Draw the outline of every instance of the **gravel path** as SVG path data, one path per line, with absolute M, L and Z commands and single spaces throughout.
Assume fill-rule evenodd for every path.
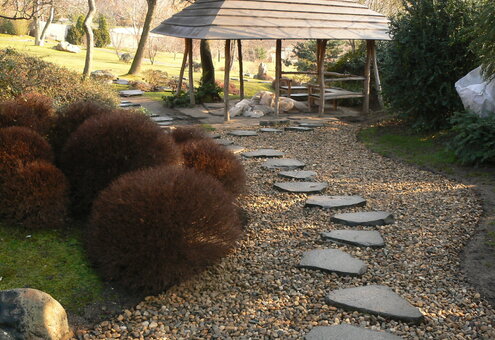
M 226 138 L 249 149 L 270 148 L 286 152 L 286 158 L 296 158 L 306 163 L 306 170 L 317 171 L 316 181 L 328 182 L 327 195 L 359 195 L 367 200 L 367 207 L 346 208 L 338 212 L 351 212 L 367 210 L 382 210 L 394 213 L 395 224 L 377 227 L 352 227 L 364 230 L 379 230 L 387 243 L 384 249 L 363 248 L 334 244 L 319 238 L 322 231 L 351 228 L 329 222 L 334 212 L 315 208 L 303 208 L 307 195 L 285 193 L 273 190 L 272 183 L 287 180 L 277 176 L 277 172 L 260 168 L 263 159 L 243 159 L 249 178 L 249 193 L 241 198 L 241 203 L 247 211 L 250 219 L 245 238 L 236 252 L 195 279 L 175 287 L 163 294 L 147 298 L 133 309 L 124 311 L 113 319 L 103 322 L 87 333 L 83 338 L 192 339 L 300 339 L 314 327 L 344 323 L 379 330 L 386 330 L 405 339 L 495 339 L 495 310 L 470 287 L 460 270 L 460 254 L 481 215 L 481 207 L 474 193 L 466 186 L 374 154 L 356 141 L 356 127 L 338 122 L 311 132 L 288 132 L 240 138 L 227 135 L 227 130 L 219 132 Z M 325 304 L 325 294 L 332 290 L 369 284 L 387 285 L 423 312 L 426 321 L 416 326 L 356 312 L 348 312 Z M 296 268 L 304 251 L 326 247 L 340 249 L 368 263 L 368 271 L 360 277 L 345 277 L 313 270 Z

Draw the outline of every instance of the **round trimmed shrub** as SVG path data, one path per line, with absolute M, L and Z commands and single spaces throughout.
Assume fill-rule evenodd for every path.
M 9 176 L 3 176 L 0 180 L 0 216 L 4 222 L 13 224 L 22 225 L 34 229 L 58 228 L 64 225 L 68 200 L 67 196 L 68 188 L 65 177 L 61 171 L 51 164 L 43 160 L 38 160 L 25 164 L 21 164 L 15 168 L 10 168 Z
M 22 162 L 29 162 L 37 160 L 44 160 L 48 162 L 53 162 L 53 153 L 51 147 L 45 139 L 35 131 L 25 127 L 13 126 L 14 127 L 0 128 L 0 163 L 5 164 L 7 163 L 7 159 L 15 158 Z
M 184 165 L 187 167 L 192 168 L 205 173 L 219 180 L 224 186 L 226 190 L 235 195 L 242 193 L 245 189 L 246 177 L 242 163 L 236 156 L 224 147 L 218 144 L 214 141 L 210 139 L 201 139 L 197 140 L 191 140 L 181 144 L 181 148 L 183 157 Z
M 180 144 L 192 140 L 204 139 L 208 139 L 209 137 L 205 130 L 200 128 L 190 127 L 177 127 L 176 129 L 172 130 L 171 134 L 175 142 Z
M 180 153 L 169 134 L 164 133 L 157 125 L 144 115 L 122 110 L 109 114 L 101 115 L 87 119 L 69 138 L 61 154 L 60 165 L 67 177 L 71 186 L 71 194 L 72 210 L 76 217 L 84 217 L 90 210 L 92 202 L 99 192 L 107 186 L 116 178 L 128 172 L 159 165 L 168 165 L 180 163 Z
M 117 282 L 128 289 L 150 293 L 157 293 L 200 272 L 210 265 L 218 261 L 232 250 L 242 233 L 237 209 L 230 194 L 226 193 L 221 184 L 211 177 L 193 170 L 175 166 L 166 166 L 137 171 L 122 176 L 100 193 L 93 206 L 86 242 L 89 256 L 105 279 Z
M 54 110 L 51 98 L 37 93 L 28 93 L 17 97 L 17 98 L 0 103 L 0 127 L 19 126 L 29 127 L 43 136 L 47 135 L 51 126 L 54 113 Z

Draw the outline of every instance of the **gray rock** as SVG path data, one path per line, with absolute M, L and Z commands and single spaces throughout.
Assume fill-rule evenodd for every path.
M 48 294 L 38 290 L 26 288 L 27 289 L 16 289 L 0 291 L 0 339 L 29 339 L 62 340 L 69 339 L 72 334 L 69 328 L 66 312 L 60 304 Z
M 91 78 L 100 81 L 105 82 L 112 83 L 113 79 L 117 78 L 116 77 L 114 74 L 107 70 L 96 70 L 92 72 L 91 71 L 90 76 Z
M 61 51 L 73 53 L 77 53 L 81 52 L 81 50 L 77 45 L 73 45 L 65 41 L 61 41 L 53 48 L 60 51 Z
M 158 117 L 152 117 L 151 119 L 156 122 L 164 122 L 173 121 L 174 119 L 170 117 L 166 116 L 160 116 Z
M 240 146 L 236 145 L 227 145 L 229 146 L 225 146 L 228 150 L 235 154 L 241 153 L 241 152 L 245 150 L 245 147 Z
M 371 330 L 354 326 L 347 324 L 339 324 L 341 325 L 329 326 L 321 326 L 315 327 L 305 336 L 305 340 L 400 340 L 402 338 L 387 332 Z
M 312 171 L 302 171 L 294 170 L 292 171 L 283 171 L 278 173 L 279 176 L 287 178 L 297 179 L 306 180 L 310 180 L 314 178 L 317 174 L 316 172 Z
M 261 128 L 257 131 L 264 133 L 282 133 L 283 131 L 284 130 L 272 128 Z
M 243 130 L 235 130 L 230 132 L 227 134 L 234 136 L 240 137 L 257 136 L 257 134 L 255 131 Z
M 298 126 L 295 126 L 291 127 L 285 127 L 285 130 L 288 131 L 293 131 L 302 132 L 313 131 L 313 128 L 303 127 Z
M 160 121 L 162 122 L 157 122 L 156 121 L 157 125 L 162 126 L 169 126 L 173 124 L 173 122 L 169 121 Z
M 229 140 L 218 138 L 219 139 L 214 139 L 218 144 L 226 146 L 234 144 L 234 142 Z
M 312 123 L 306 122 L 303 122 L 299 123 L 299 126 L 302 127 L 313 128 L 322 127 L 326 126 L 322 123 Z
M 140 96 L 144 94 L 144 92 L 140 90 L 121 90 L 123 91 L 119 91 L 119 95 L 123 97 Z
M 337 243 L 342 243 L 366 247 L 384 247 L 385 243 L 381 235 L 378 231 L 356 230 L 333 230 L 329 232 L 322 232 L 321 235 L 322 239 L 333 241 Z
M 276 126 L 283 125 L 287 125 L 291 122 L 287 119 L 277 119 L 273 120 L 264 120 L 260 121 L 259 125 L 262 126 Z
M 349 254 L 337 249 L 316 249 L 304 253 L 299 265 L 299 267 L 314 269 L 320 269 L 329 272 L 333 272 L 344 275 L 351 275 L 356 276 L 361 275 L 367 271 L 367 264 L 361 260 L 355 258 Z
M 294 193 L 307 193 L 320 192 L 324 190 L 329 184 L 322 182 L 280 182 L 278 183 L 274 183 L 274 187 L 279 190 Z
M 119 104 L 119 107 L 123 108 L 134 107 L 141 107 L 141 104 L 137 103 L 123 103 Z
M 366 204 L 366 200 L 359 196 L 325 196 L 310 196 L 305 203 L 305 207 L 318 207 L 328 209 L 332 209 L 350 207 L 359 206 L 363 206 Z
M 131 83 L 128 80 L 124 79 L 117 79 L 113 81 L 113 83 L 121 85 L 128 85 Z
M 210 134 L 210 136 L 209 134 L 210 138 L 215 139 L 220 139 L 221 137 L 221 135 L 219 134 Z
M 257 150 L 243 153 L 242 156 L 246 157 L 247 158 L 268 158 L 281 157 L 285 155 L 285 153 L 277 150 L 271 149 L 259 149 Z
M 302 168 L 305 166 L 305 163 L 299 161 L 295 159 L 270 159 L 272 160 L 265 161 L 262 165 L 262 167 L 268 169 L 272 170 L 275 169 L 292 170 Z
M 394 223 L 394 218 L 392 214 L 388 212 L 380 211 L 373 211 L 369 212 L 365 212 L 345 213 L 335 215 L 330 219 L 334 222 L 343 224 L 351 226 L 363 225 L 374 226 L 390 224 Z
M 402 298 L 388 287 L 379 285 L 369 285 L 365 286 L 357 287 L 335 290 L 329 293 L 326 297 L 327 303 L 331 305 L 349 310 L 363 312 L 412 323 L 418 323 L 422 321 L 424 317 L 417 307 L 412 306 L 409 302 Z

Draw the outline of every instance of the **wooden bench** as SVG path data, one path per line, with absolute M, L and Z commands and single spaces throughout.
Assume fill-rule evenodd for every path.
M 336 110 L 337 108 L 337 99 L 362 98 L 365 96 L 363 92 L 356 92 L 336 87 L 325 87 L 324 92 L 324 101 L 333 101 L 333 109 Z M 316 105 L 319 106 L 321 99 L 320 88 L 318 84 L 310 83 L 308 86 L 308 106 L 311 107 Z M 365 77 L 357 76 L 356 75 L 342 74 L 332 72 L 330 78 L 325 78 L 325 83 L 328 83 L 344 81 L 365 81 Z

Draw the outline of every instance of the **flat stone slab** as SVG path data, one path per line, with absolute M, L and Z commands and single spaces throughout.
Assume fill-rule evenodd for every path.
M 233 153 L 236 154 L 240 153 L 245 150 L 245 147 L 237 145 L 229 145 L 225 147 Z
M 264 120 L 260 121 L 259 125 L 262 126 L 271 126 L 286 125 L 290 123 L 291 122 L 287 119 L 278 119 L 274 120 Z
M 316 249 L 304 253 L 298 267 L 313 269 L 317 269 L 329 272 L 334 272 L 338 274 L 346 275 L 359 276 L 366 272 L 367 268 L 367 264 L 361 260 L 358 259 L 345 252 L 335 249 Z
M 257 134 L 255 131 L 243 130 L 235 130 L 230 132 L 227 134 L 234 136 L 240 137 L 257 136 Z
M 114 85 L 115 84 L 124 85 L 128 85 L 131 83 L 127 80 L 123 79 L 115 79 L 117 80 L 113 80 Z
M 221 137 L 221 135 L 219 134 L 210 134 L 210 136 L 209 134 L 210 138 L 215 139 L 220 139 Z
M 302 127 L 313 128 L 323 127 L 326 125 L 322 123 L 314 123 L 302 122 L 298 124 L 300 125 L 298 126 Z
M 293 131 L 302 132 L 313 131 L 313 128 L 297 126 L 292 126 L 294 127 L 285 127 L 285 130 L 288 131 Z
M 163 121 L 159 122 L 156 122 L 157 125 L 162 126 L 169 126 L 173 124 L 173 122 L 169 121 Z
M 226 139 L 216 138 L 218 139 L 214 139 L 218 144 L 226 146 L 234 144 L 234 142 Z
M 281 157 L 285 155 L 285 153 L 274 149 L 260 149 L 244 153 L 241 155 L 247 158 L 268 158 Z
M 369 285 L 367 286 L 355 287 L 331 291 L 326 297 L 326 302 L 331 305 L 349 310 L 363 312 L 412 323 L 418 323 L 422 321 L 424 317 L 421 312 L 387 286 L 377 285 Z
M 347 324 L 339 324 L 341 325 L 329 326 L 322 326 L 314 327 L 309 333 L 305 335 L 305 340 L 401 340 L 402 338 L 390 333 L 382 331 L 376 331 Z
M 305 203 L 305 207 L 318 207 L 326 209 L 333 209 L 358 206 L 363 206 L 366 204 L 366 200 L 359 196 L 330 196 L 320 195 L 318 196 L 310 196 Z
M 120 96 L 124 97 L 139 96 L 143 95 L 144 93 L 144 91 L 138 90 L 121 90 L 123 91 L 119 91 Z
M 264 133 L 282 133 L 283 131 L 284 130 L 273 128 L 261 128 L 257 131 Z
M 392 214 L 388 212 L 382 211 L 372 211 L 368 212 L 343 213 L 334 215 L 331 219 L 334 222 L 352 226 L 362 225 L 375 226 L 390 224 L 394 223 L 394 218 Z
M 137 103 L 132 103 L 128 102 L 130 103 L 123 103 L 119 104 L 119 107 L 123 108 L 132 107 L 141 107 L 141 104 Z
M 322 182 L 280 182 L 278 183 L 274 183 L 274 187 L 279 190 L 294 193 L 307 193 L 320 192 L 324 190 L 329 184 Z
M 265 161 L 262 165 L 262 167 L 268 169 L 272 170 L 275 169 L 292 170 L 302 168 L 305 166 L 305 163 L 295 159 L 270 159 L 272 160 Z
M 321 237 L 325 240 L 333 241 L 333 242 L 365 247 L 373 247 L 377 248 L 384 247 L 385 244 L 380 232 L 376 231 L 358 230 L 333 230 L 329 232 L 322 232 Z
M 170 117 L 166 116 L 160 116 L 158 117 L 151 117 L 152 120 L 156 122 L 162 122 L 173 121 L 174 119 Z
M 309 180 L 314 178 L 317 174 L 315 171 L 309 171 L 301 170 L 303 171 L 297 170 L 294 170 L 290 171 L 282 171 L 277 174 L 282 177 L 296 179 L 305 180 Z

